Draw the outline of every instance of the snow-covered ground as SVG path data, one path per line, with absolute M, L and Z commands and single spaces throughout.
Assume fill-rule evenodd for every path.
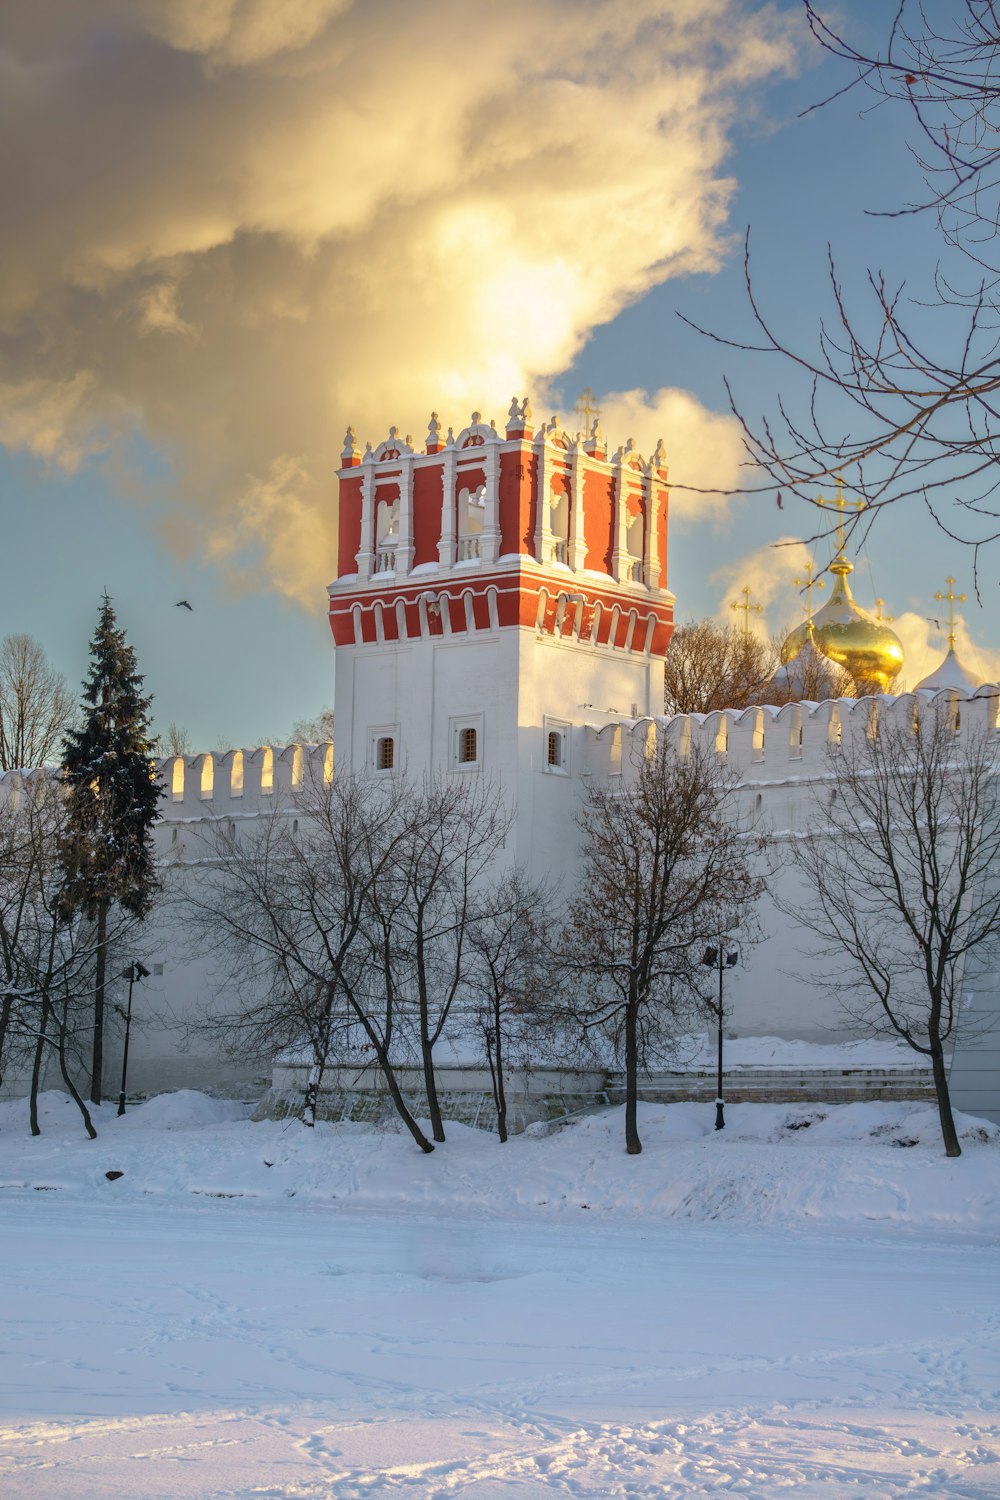
M 356 1125 L 251 1124 L 232 1106 L 184 1093 L 153 1100 L 118 1120 L 102 1109 L 97 1142 L 87 1142 L 62 1096 L 47 1095 L 41 1138 L 27 1137 L 24 1105 L 0 1105 L 0 1302 L 0 1493 L 9 1498 L 355 1500 L 360 1497 L 701 1496 L 959 1496 L 979 1500 L 1000 1495 L 1000 1129 L 963 1119 L 963 1157 L 943 1159 L 932 1112 L 909 1105 L 729 1106 L 726 1132 L 715 1133 L 710 1105 L 643 1106 L 643 1157 L 624 1157 L 619 1110 L 507 1144 L 459 1126 L 430 1158 L 400 1135 Z

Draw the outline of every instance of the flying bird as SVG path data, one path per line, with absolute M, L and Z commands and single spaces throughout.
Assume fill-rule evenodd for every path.
M 175 607 L 182 607 L 192 612 L 193 612 L 193 606 L 185 599 L 176 602 Z
M 783 509 L 783 501 L 782 496 L 780 490 L 777 494 L 777 506 L 779 510 Z

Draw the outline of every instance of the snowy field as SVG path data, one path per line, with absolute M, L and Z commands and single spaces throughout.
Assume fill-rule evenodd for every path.
M 187 1500 L 358 1500 L 362 1497 L 701 1496 L 950 1496 L 995 1500 L 1000 1493 L 1000 1131 L 965 1118 L 961 1160 L 942 1158 L 931 1111 L 903 1105 L 731 1106 L 718 1136 L 711 1105 L 642 1108 L 643 1157 L 623 1156 L 619 1110 L 507 1144 L 457 1126 L 434 1156 L 422 1157 L 404 1137 L 363 1126 L 254 1125 L 196 1094 L 153 1099 L 120 1122 L 101 1110 L 97 1142 L 87 1142 L 62 1097 L 47 1095 L 42 1138 L 27 1138 L 24 1105 L 0 1105 L 0 1184 L 4 1188 L 0 1258 L 0 1493 L 8 1500 Z

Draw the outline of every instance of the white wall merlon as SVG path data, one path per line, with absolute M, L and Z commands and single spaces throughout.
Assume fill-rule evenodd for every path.
M 746 787 L 790 785 L 804 781 L 825 781 L 835 774 L 835 761 L 830 760 L 839 743 L 871 733 L 874 716 L 883 730 L 897 724 L 911 732 L 916 716 L 930 705 L 956 715 L 956 743 L 972 733 L 985 732 L 1000 736 L 1000 686 L 986 685 L 969 694 L 952 688 L 938 692 L 796 703 L 694 714 L 632 719 L 620 717 L 602 724 L 587 723 L 587 773 L 596 777 L 619 774 L 649 750 L 660 732 L 682 753 L 693 744 L 715 751 L 738 775 Z
M 172 756 L 157 762 L 157 776 L 166 794 L 159 807 L 161 821 L 191 821 L 209 814 L 251 816 L 267 810 L 309 784 L 329 782 L 333 775 L 333 743 L 326 742 L 318 744 L 295 744 Z

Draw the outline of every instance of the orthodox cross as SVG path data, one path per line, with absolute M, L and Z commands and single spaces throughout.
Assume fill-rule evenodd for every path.
M 817 497 L 816 503 L 820 506 L 834 506 L 837 510 L 837 557 L 843 556 L 844 548 L 844 512 L 849 509 L 859 511 L 867 507 L 864 499 L 846 500 L 843 494 L 843 478 L 838 474 L 835 478 L 837 489 L 836 497 L 832 499 L 821 495 Z
M 749 634 L 749 618 L 751 613 L 762 614 L 763 606 L 759 603 L 751 601 L 751 588 L 747 586 L 740 591 L 743 599 L 742 603 L 737 600 L 733 601 L 730 606 L 732 610 L 743 613 L 743 630 Z
M 591 435 L 594 421 L 599 419 L 601 414 L 600 408 L 595 399 L 593 391 L 587 386 L 577 401 L 575 408 L 575 414 L 582 423 L 582 429 L 587 437 Z
M 807 621 L 811 624 L 812 616 L 811 593 L 814 588 L 822 589 L 826 586 L 824 580 L 815 578 L 812 562 L 806 566 L 804 578 L 795 578 L 793 582 L 796 587 L 805 590 L 806 600 L 805 604 Z
M 895 617 L 891 615 L 883 615 L 883 607 L 885 603 L 884 599 L 878 598 L 875 601 L 877 622 L 893 624 Z
M 947 577 L 945 581 L 948 586 L 948 593 L 936 592 L 934 596 L 936 601 L 946 601 L 949 605 L 949 615 L 948 620 L 949 626 L 948 639 L 949 649 L 954 651 L 955 645 L 954 620 L 954 602 L 966 602 L 966 596 L 962 594 L 954 594 L 954 588 L 955 578 Z

